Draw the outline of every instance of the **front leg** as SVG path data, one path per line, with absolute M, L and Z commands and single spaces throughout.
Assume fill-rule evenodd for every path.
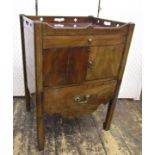
M 115 94 L 113 98 L 110 100 L 107 111 L 105 122 L 103 124 L 103 129 L 105 130 L 109 130 L 110 128 L 110 127 L 112 120 L 113 116 L 117 101 L 118 97 L 118 95 L 120 87 L 120 83 L 121 83 L 119 80 L 115 90 Z
M 118 99 L 113 98 L 115 99 L 110 100 L 108 107 L 108 108 L 105 121 L 103 124 L 103 129 L 105 130 L 109 130 L 110 128 L 110 127 L 112 120 L 115 108 L 117 100 Z

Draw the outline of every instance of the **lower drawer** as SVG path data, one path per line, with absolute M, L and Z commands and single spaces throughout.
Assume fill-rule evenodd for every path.
M 98 105 L 102 103 L 106 103 L 114 94 L 114 92 L 116 85 L 116 81 L 104 82 L 106 81 L 103 82 L 99 81 L 101 82 L 89 83 L 78 86 L 67 87 L 59 88 L 46 88 L 44 92 L 43 102 L 44 106 L 44 111 L 48 113 L 50 115 L 57 113 L 60 114 L 65 117 L 70 117 L 79 115 L 83 114 L 87 114 L 92 112 L 97 109 Z

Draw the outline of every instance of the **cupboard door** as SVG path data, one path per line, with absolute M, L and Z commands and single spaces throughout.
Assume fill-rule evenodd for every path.
M 71 47 L 73 48 L 68 47 L 64 47 L 62 48 L 55 48 L 45 49 L 43 53 L 43 68 L 44 86 L 55 86 L 69 84 L 74 84 L 83 82 L 85 79 L 87 70 L 88 54 L 88 47 Z
M 62 85 L 67 83 L 67 74 L 68 56 L 68 52 L 69 52 L 68 48 L 51 48 L 43 51 L 43 72 L 44 86 L 49 86 Z
M 68 76 L 67 74 L 68 83 L 72 83 L 72 84 L 76 83 L 80 83 L 85 81 L 85 79 L 87 71 L 87 67 L 88 63 L 87 65 L 89 54 L 89 48 L 87 47 L 72 47 L 74 48 L 70 48 L 69 56 L 68 69 Z
M 105 78 L 116 78 L 119 70 L 119 65 L 120 67 L 121 60 L 123 53 L 123 44 L 119 45 L 111 46 L 105 46 L 91 47 L 90 52 L 88 63 L 88 68 L 87 73 L 86 80 L 91 80 Z

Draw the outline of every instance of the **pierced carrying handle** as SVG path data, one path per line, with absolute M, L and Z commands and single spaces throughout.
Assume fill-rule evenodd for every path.
M 81 96 L 76 96 L 74 99 L 74 101 L 78 103 L 79 104 L 84 104 L 88 103 L 88 102 L 91 97 L 91 95 L 90 94 L 86 94 L 82 99 Z

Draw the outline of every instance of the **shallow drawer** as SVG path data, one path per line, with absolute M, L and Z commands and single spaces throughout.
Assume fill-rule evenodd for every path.
M 87 114 L 93 112 L 97 108 L 99 104 L 107 102 L 112 96 L 113 96 L 116 85 L 116 81 L 107 82 L 109 81 L 107 81 L 101 82 L 102 81 L 93 83 L 95 82 L 85 84 L 78 86 L 67 87 L 61 88 L 56 88 L 50 89 L 52 88 L 46 88 L 44 94 L 44 111 L 51 115 L 55 113 L 58 113 L 62 115 L 63 116 L 69 117 L 78 115 L 83 114 Z
M 92 36 L 44 36 L 43 39 L 43 48 L 46 49 L 53 47 L 55 47 L 60 46 L 58 47 L 65 46 L 91 46 L 108 45 L 113 45 L 123 43 L 125 40 L 125 36 L 123 35 L 117 34 L 115 34 L 113 35 Z

